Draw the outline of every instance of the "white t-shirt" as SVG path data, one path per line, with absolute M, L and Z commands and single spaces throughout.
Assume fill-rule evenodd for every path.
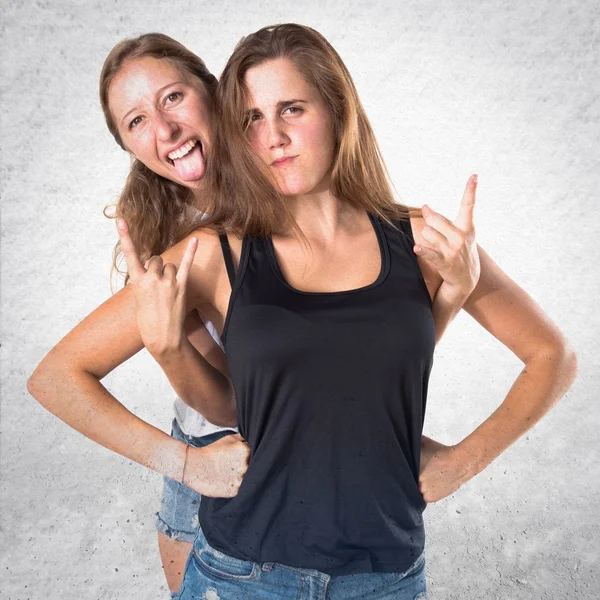
M 197 411 L 183 402 L 180 398 L 176 398 L 173 406 L 176 419 L 183 433 L 196 437 L 207 435 L 219 431 L 228 430 L 237 432 L 239 429 L 232 427 L 223 427 L 212 424 L 207 420 Z M 204 325 L 209 333 L 221 348 L 223 348 L 220 338 L 212 322 L 203 320 Z

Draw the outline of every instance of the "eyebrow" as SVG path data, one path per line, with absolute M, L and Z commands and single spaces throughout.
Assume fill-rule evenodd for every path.
M 293 100 L 279 101 L 277 105 L 278 110 L 281 110 L 290 106 L 294 104 L 301 103 L 307 104 L 307 101 L 299 99 L 291 99 Z M 248 112 L 257 111 L 259 111 L 259 109 L 255 107 L 253 107 L 248 109 Z
M 186 85 L 186 82 L 182 81 L 177 81 L 168 84 L 164 86 L 157 91 L 155 95 L 158 96 L 162 94 L 166 89 L 172 86 L 181 85 Z M 139 109 L 137 105 L 128 111 L 122 118 L 120 122 L 121 125 L 131 113 L 135 112 Z

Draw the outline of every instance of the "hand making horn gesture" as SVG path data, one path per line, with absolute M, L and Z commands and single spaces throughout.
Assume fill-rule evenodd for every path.
M 477 175 L 472 175 L 468 181 L 462 199 L 457 218 L 452 222 L 441 214 L 434 211 L 427 205 L 423 205 L 422 212 L 426 224 L 421 233 L 421 237 L 427 241 L 430 245 L 415 244 L 414 251 L 434 265 L 451 291 L 459 295 L 468 296 L 474 289 L 479 279 L 480 273 L 480 264 L 475 237 L 475 232 L 473 216 L 477 183 Z
M 163 356 L 170 351 L 179 348 L 185 332 L 183 327 L 186 315 L 186 288 L 189 272 L 192 265 L 198 242 L 196 237 L 191 238 L 178 268 L 172 263 L 163 264 L 163 259 L 159 256 L 153 256 L 142 266 L 140 259 L 128 230 L 128 225 L 124 219 L 117 219 L 117 227 L 136 301 L 136 316 L 139 330 L 144 344 L 154 358 Z

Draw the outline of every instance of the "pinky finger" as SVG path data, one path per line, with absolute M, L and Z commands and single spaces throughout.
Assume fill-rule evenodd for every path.
M 412 248 L 417 255 L 422 257 L 436 265 L 440 264 L 443 260 L 441 253 L 434 249 L 423 245 L 424 244 L 417 244 Z

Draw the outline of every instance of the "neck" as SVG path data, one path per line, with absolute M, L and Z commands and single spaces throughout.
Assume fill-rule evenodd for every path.
M 332 241 L 341 230 L 347 228 L 355 218 L 358 210 L 347 203 L 340 200 L 334 196 L 329 188 L 322 190 L 314 190 L 307 194 L 286 197 L 288 209 L 304 235 L 309 239 L 318 239 L 325 242 Z

